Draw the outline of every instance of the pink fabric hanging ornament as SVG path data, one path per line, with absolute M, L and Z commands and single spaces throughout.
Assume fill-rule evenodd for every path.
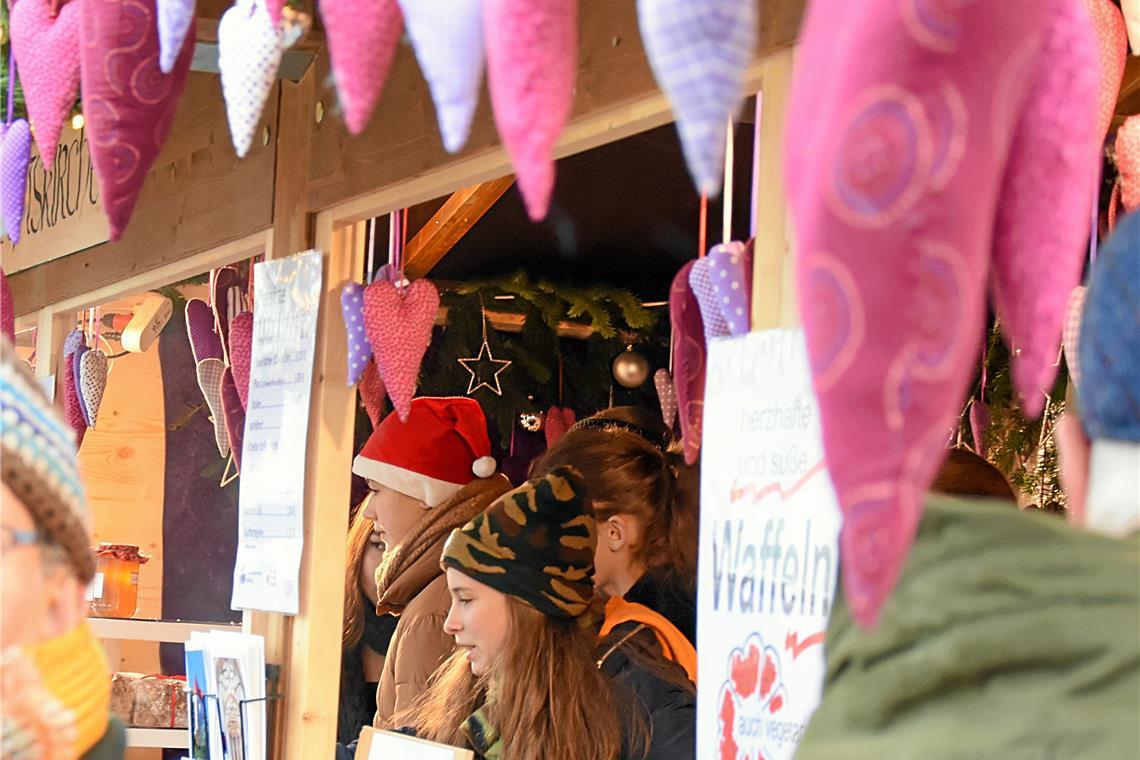
M 77 348 L 75 352 L 71 354 L 71 375 L 77 400 L 78 399 L 79 407 L 87 427 L 91 427 L 91 415 L 87 407 L 85 398 L 83 393 L 81 369 L 82 358 L 90 351 L 89 347 L 84 343 Z
M 466 141 L 478 100 L 485 59 L 481 0 L 399 0 L 405 23 L 421 68 L 430 87 L 445 150 L 454 153 L 461 149 Z
M 167 74 L 173 71 L 182 49 L 188 32 L 195 18 L 195 0 L 157 0 L 157 21 L 160 52 L 159 56 L 160 70 Z
M 667 369 L 661 368 L 654 375 L 654 382 L 657 392 L 663 420 L 668 429 L 673 429 L 677 418 L 678 404 L 676 390 L 672 377 Z
M 730 335 L 729 325 L 725 319 L 716 292 L 713 287 L 711 269 L 712 261 L 707 255 L 694 261 L 690 270 L 688 283 L 698 305 L 704 330 L 705 342 L 709 343 L 715 338 Z
M 1126 118 L 1116 134 L 1115 143 L 1115 162 L 1118 170 L 1121 199 L 1126 210 L 1130 212 L 1140 207 L 1140 116 L 1135 115 Z
M 403 30 L 403 19 L 396 0 L 320 0 L 319 7 L 328 41 L 332 73 L 348 130 L 355 136 L 363 132 L 371 117 L 390 70 Z
M 431 341 L 432 332 L 440 301 L 437 289 L 430 281 L 419 279 L 402 290 L 389 281 L 377 279 L 365 289 L 364 298 L 365 329 L 371 345 L 380 377 L 401 420 L 406 420 L 415 391 L 422 359 Z
M 231 369 L 227 367 L 223 372 L 221 384 L 221 398 L 223 418 L 230 450 L 235 465 L 240 472 L 243 448 L 245 413 Z
M 30 156 L 31 137 L 28 122 L 23 119 L 18 119 L 3 126 L 3 130 L 0 134 L 0 203 L 6 229 L 13 244 L 20 241 L 24 212 L 27 172 Z
M 555 172 L 553 150 L 571 112 L 577 68 L 577 0 L 484 0 L 483 8 L 489 90 L 497 129 L 514 167 L 519 188 L 531 220 L 538 221 L 546 217 L 553 188 Z
M 347 382 L 349 386 L 357 385 L 371 359 L 373 351 L 365 330 L 364 309 L 364 287 L 358 282 L 349 282 L 343 286 L 341 296 L 342 315 L 346 336 L 347 364 Z
M 215 442 L 220 456 L 225 457 L 229 455 L 230 449 L 228 433 L 226 428 L 222 395 L 222 384 L 226 369 L 224 362 L 219 358 L 205 358 L 198 361 L 196 367 L 197 380 L 211 414 L 211 420 L 214 430 Z
M 221 340 L 215 331 L 215 317 L 209 305 L 202 299 L 193 298 L 187 301 L 185 313 L 187 331 L 195 364 L 209 358 L 222 359 L 224 355 Z
M 15 342 L 15 312 L 11 289 L 6 274 L 0 268 L 0 333 L 7 337 L 10 341 Z
M 1068 298 L 1062 332 L 1062 343 L 1070 379 L 1075 387 L 1080 385 L 1079 342 L 1081 321 L 1087 288 L 1083 286 L 1077 286 L 1071 292 Z
M 383 382 L 380 377 L 375 361 L 369 360 L 360 380 L 359 392 L 367 414 L 373 427 L 379 424 L 383 414 L 384 399 L 386 392 Z
M 248 153 L 259 124 L 264 105 L 277 80 L 277 75 L 284 48 L 283 34 L 280 24 L 271 22 L 264 0 L 239 0 L 223 15 L 218 28 L 218 65 L 232 142 L 238 156 L 243 157 Z
M 1121 8 L 1125 20 L 1126 28 L 1132 55 L 1140 55 L 1140 0 L 1121 0 Z
M 717 307 L 730 335 L 737 336 L 746 334 L 751 330 L 752 256 L 752 247 L 740 242 L 732 242 L 715 246 L 706 257 L 710 282 Z
M 188 74 L 194 46 L 194 36 L 188 34 L 172 72 L 164 75 L 158 65 L 159 48 L 154 0 L 82 0 L 82 29 L 80 49 L 82 95 L 92 163 L 99 181 L 102 203 L 109 222 L 111 241 L 119 240 L 128 224 L 148 174 L 168 135 Z
M 242 299 L 244 291 L 244 280 L 234 267 L 222 267 L 214 273 L 211 304 L 215 325 L 215 331 L 221 342 L 224 361 L 229 362 L 230 347 L 229 343 L 230 325 L 233 319 L 243 311 Z
M 282 18 L 282 12 L 286 4 L 286 0 L 266 0 L 266 7 L 271 23 L 275 26 L 280 25 Z
M 84 336 L 81 330 L 74 330 L 65 338 L 63 357 L 64 376 L 63 391 L 64 395 L 63 404 L 66 420 L 75 433 L 77 446 L 81 444 L 88 426 L 85 418 L 76 384 L 76 374 L 74 362 L 74 355 L 81 349 L 86 349 Z
M 1095 31 L 1099 70 L 1095 111 L 1098 116 L 1097 132 L 1102 143 L 1108 132 L 1116 107 L 1128 52 L 1128 38 L 1124 19 L 1119 7 L 1110 0 L 1084 0 Z
M 235 317 L 230 326 L 230 356 L 231 368 L 236 389 L 242 404 L 243 409 L 248 409 L 254 318 L 252 312 L 243 312 Z
M 19 64 L 20 80 L 30 121 L 35 127 L 35 137 L 45 169 L 51 172 L 62 126 L 76 103 L 80 80 L 79 41 L 81 3 L 76 0 L 60 4 L 51 0 L 20 0 L 12 6 L 10 23 L 11 49 Z
M 543 430 L 548 450 L 576 423 L 576 415 L 573 409 L 567 407 L 551 406 L 546 413 Z
M 700 193 L 714 197 L 721 189 L 725 153 L 726 123 L 738 110 L 743 94 L 745 70 L 751 62 L 756 43 L 756 0 L 637 0 L 638 19 L 645 50 L 656 79 L 672 105 L 688 169 Z
M 90 427 L 95 428 L 99 410 L 108 380 L 109 364 L 107 355 L 101 349 L 92 349 L 83 353 L 79 366 L 78 384 L 87 422 Z
M 684 457 L 687 464 L 695 464 L 699 456 L 702 431 L 706 365 L 706 343 L 700 308 L 689 284 L 691 270 L 697 261 L 693 260 L 682 267 L 673 280 L 669 298 L 670 319 L 674 338 L 674 378 L 681 428 Z
M 991 417 L 988 405 L 985 401 L 976 398 L 971 401 L 969 416 L 969 421 L 971 428 L 971 432 L 975 445 L 975 453 L 982 457 L 986 457 L 986 449 L 985 436 L 991 422 Z
M 986 279 L 992 265 L 995 293 L 1008 338 L 1023 351 L 1014 359 L 1016 384 L 1031 408 L 1054 369 L 1064 296 L 1075 283 L 1086 238 L 1098 150 L 1095 120 L 1096 60 L 1092 31 L 1083 5 L 1065 0 L 1011 0 L 1001 3 L 932 6 L 922 0 L 815 0 L 805 18 L 790 101 L 785 176 L 797 241 L 796 279 L 829 471 L 843 514 L 840 555 L 846 599 L 859 623 L 873 626 L 901 571 L 920 518 L 923 498 L 945 455 L 946 431 L 954 427 L 970 382 L 986 313 Z

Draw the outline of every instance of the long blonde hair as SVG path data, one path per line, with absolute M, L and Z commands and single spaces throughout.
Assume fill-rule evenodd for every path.
M 541 760 L 545 758 L 573 758 L 577 760 L 614 760 L 621 755 L 623 730 L 613 686 L 596 664 L 596 630 L 573 619 L 551 618 L 508 596 L 510 630 L 506 645 L 489 673 L 480 678 L 473 677 L 464 651 L 455 652 L 436 672 L 425 691 L 405 714 L 396 718 L 399 725 L 410 725 L 421 738 L 458 746 L 468 743 L 462 728 L 470 715 L 484 705 L 488 719 L 502 738 L 502 756 L 511 760 Z
M 360 640 L 363 634 L 366 598 L 360 586 L 359 575 L 370 536 L 374 528 L 374 522 L 365 516 L 365 510 L 362 503 L 358 508 L 350 527 L 347 539 L 345 574 L 345 586 L 342 637 L 342 647 L 351 650 Z

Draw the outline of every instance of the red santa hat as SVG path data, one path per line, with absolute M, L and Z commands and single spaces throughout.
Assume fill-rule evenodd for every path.
M 490 444 L 485 416 L 477 401 L 464 397 L 420 397 L 412 400 L 410 411 L 406 421 L 401 421 L 398 415 L 388 415 L 374 431 L 354 461 L 353 473 L 421 501 L 429 507 L 435 507 L 447 500 L 476 477 L 488 478 L 496 472 L 496 463 L 490 455 Z

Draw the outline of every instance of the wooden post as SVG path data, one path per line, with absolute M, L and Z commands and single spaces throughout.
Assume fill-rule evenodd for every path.
M 755 205 L 756 235 L 753 278 L 752 330 L 797 326 L 799 321 L 795 298 L 792 232 L 785 196 L 783 155 L 786 117 L 791 81 L 793 50 L 785 49 L 768 55 L 762 63 L 762 83 L 763 103 L 757 192 L 753 200 Z

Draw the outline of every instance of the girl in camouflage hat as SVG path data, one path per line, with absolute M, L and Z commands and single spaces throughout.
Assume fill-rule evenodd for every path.
M 654 635 L 641 625 L 599 645 L 596 614 L 592 610 L 596 526 L 581 477 L 571 468 L 558 468 L 499 499 L 492 507 L 451 534 L 441 558 L 453 602 L 444 629 L 455 638 L 458 650 L 435 675 L 428 689 L 404 718 L 417 735 L 435 741 L 472 748 L 480 760 L 559 758 L 580 760 L 687 759 L 695 755 L 695 695 L 692 685 L 679 668 L 649 654 Z

